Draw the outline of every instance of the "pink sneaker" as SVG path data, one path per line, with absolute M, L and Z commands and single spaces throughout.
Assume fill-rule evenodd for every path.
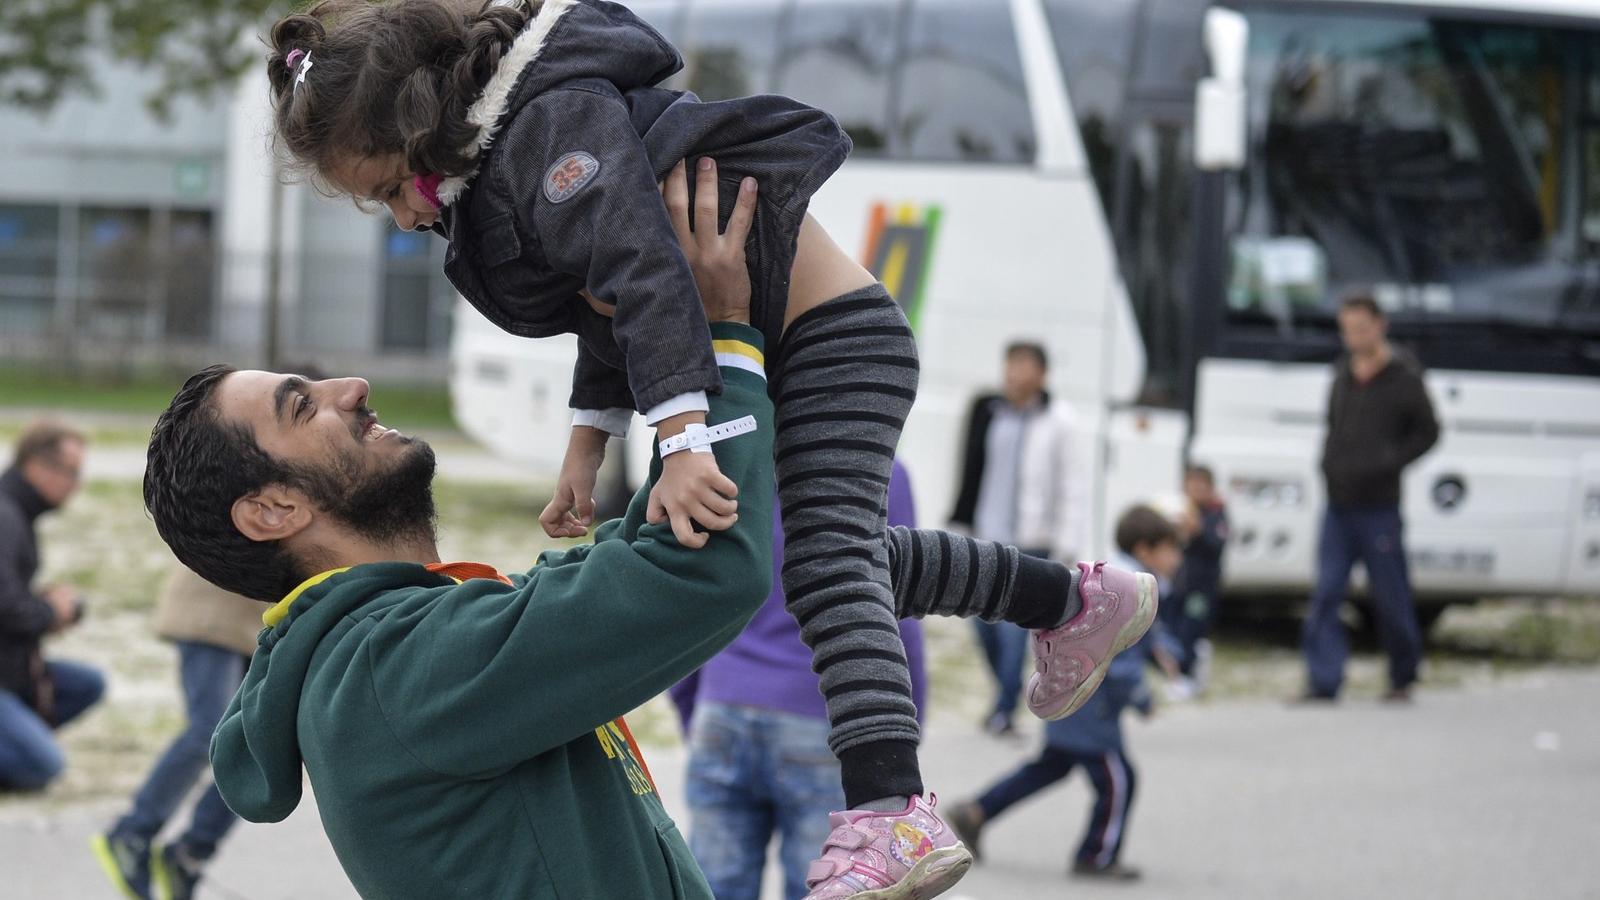
M 884 813 L 855 810 L 831 813 L 830 822 L 836 827 L 825 842 L 822 857 L 812 862 L 806 878 L 809 892 L 803 900 L 926 900 L 945 892 L 964 876 L 973 862 L 969 851 L 934 811 L 936 800 L 931 794 L 927 801 L 915 796 L 904 812 Z
M 1030 709 L 1043 720 L 1058 720 L 1078 710 L 1101 684 L 1112 658 L 1138 641 L 1153 623 L 1157 608 L 1157 585 L 1154 576 L 1106 566 L 1105 562 L 1080 563 L 1082 611 L 1061 626 L 1032 632 L 1037 672 L 1030 677 L 1027 696 Z

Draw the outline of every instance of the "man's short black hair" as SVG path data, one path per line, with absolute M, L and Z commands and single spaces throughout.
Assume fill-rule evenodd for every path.
M 1115 539 L 1120 551 L 1131 555 L 1138 546 L 1158 546 L 1169 542 L 1175 545 L 1179 543 L 1178 531 L 1172 521 L 1147 505 L 1139 504 L 1128 509 L 1118 520 L 1115 531 Z
M 224 421 L 214 399 L 215 389 L 235 368 L 215 364 L 190 377 L 156 421 L 149 445 L 143 485 L 144 503 L 160 535 L 183 564 L 219 587 L 257 600 L 278 601 L 300 582 L 296 562 L 279 541 L 253 541 L 235 528 L 231 513 L 235 500 L 273 484 L 295 484 L 295 474 L 260 448 L 248 426 Z
M 1347 294 L 1340 300 L 1339 307 L 1340 312 L 1355 310 L 1363 311 L 1377 319 L 1385 319 L 1385 314 L 1371 293 L 1364 291 L 1358 291 Z
M 1005 355 L 1008 359 L 1016 355 L 1027 355 L 1032 357 L 1043 371 L 1048 371 L 1048 359 L 1046 351 L 1042 344 L 1030 341 L 1014 341 L 1006 346 Z

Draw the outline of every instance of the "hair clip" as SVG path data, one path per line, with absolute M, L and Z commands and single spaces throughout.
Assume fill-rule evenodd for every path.
M 299 48 L 295 48 L 285 55 L 285 64 L 295 71 L 295 78 L 291 89 L 297 89 L 305 80 L 307 73 L 312 66 L 311 53 Z

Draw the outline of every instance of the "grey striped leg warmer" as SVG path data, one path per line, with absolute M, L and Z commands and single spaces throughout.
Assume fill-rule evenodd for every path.
M 1022 555 L 1013 548 L 932 531 L 887 528 L 885 503 L 895 449 L 916 393 L 919 369 L 913 335 L 901 309 L 879 284 L 831 300 L 791 323 L 771 367 L 776 413 L 775 461 L 786 546 L 781 577 L 788 605 L 814 658 L 831 723 L 830 746 L 840 759 L 847 803 L 853 806 L 884 797 L 922 793 L 915 749 L 919 731 L 897 618 L 939 614 L 1052 625 L 1061 620 L 1072 592 L 1066 567 Z

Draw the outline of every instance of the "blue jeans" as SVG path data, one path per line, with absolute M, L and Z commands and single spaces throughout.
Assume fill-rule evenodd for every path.
M 690 809 L 690 846 L 717 900 L 758 900 L 767 847 L 775 834 L 781 837 L 779 855 L 784 874 L 785 898 L 798 900 L 808 892 L 804 882 L 809 863 L 819 854 L 830 831 L 829 813 L 844 806 L 839 765 L 828 746 L 829 725 L 826 720 L 782 712 L 716 703 L 700 703 L 690 725 L 687 797 Z
M 1302 644 L 1308 668 L 1308 687 L 1313 694 L 1335 697 L 1342 685 L 1345 663 L 1349 654 L 1348 638 L 1338 614 L 1346 594 L 1351 567 L 1360 558 L 1367 573 L 1380 639 L 1388 656 L 1391 687 L 1405 688 L 1416 680 L 1423 644 L 1412 598 L 1398 507 L 1330 508 L 1325 513 L 1320 537 L 1317 581 L 1304 627 Z
M 27 790 L 42 789 L 63 771 L 66 761 L 49 725 L 21 697 L 0 689 L 0 787 Z M 98 670 L 72 662 L 54 661 L 45 663 L 55 690 L 55 715 L 58 727 L 76 718 L 100 699 L 106 684 Z
M 993 712 L 1009 717 L 1015 711 L 1021 695 L 1023 670 L 1029 637 L 1028 631 L 1013 623 L 1007 622 L 993 623 L 974 618 L 972 622 L 989 668 L 997 684 L 998 690 Z
M 169 745 L 134 798 L 133 808 L 113 827 L 113 835 L 148 842 L 157 835 L 196 782 L 209 769 L 209 745 L 212 734 L 243 679 L 247 658 L 233 651 L 195 642 L 179 642 L 180 677 L 188 720 L 187 728 Z M 189 828 L 179 841 L 194 859 L 207 860 L 236 820 L 213 782 L 196 803 Z

